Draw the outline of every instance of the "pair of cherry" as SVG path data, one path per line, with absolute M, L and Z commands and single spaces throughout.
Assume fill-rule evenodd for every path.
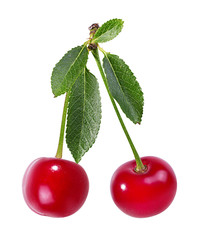
M 23 179 L 23 192 L 24 198 L 28 206 L 35 212 L 41 215 L 52 217 L 65 217 L 71 215 L 80 209 L 87 197 L 89 189 L 89 181 L 86 173 L 80 165 L 74 162 L 57 158 L 47 158 L 43 157 L 35 160 L 28 166 Z M 173 170 L 169 164 L 160 158 L 154 157 L 144 157 L 140 159 L 145 167 L 143 171 L 137 171 L 135 159 L 125 163 L 118 168 L 113 175 L 111 181 L 111 193 L 113 200 L 119 209 L 130 216 L 137 217 L 149 217 L 160 213 L 166 209 L 172 202 L 176 193 L 177 185 L 176 177 Z

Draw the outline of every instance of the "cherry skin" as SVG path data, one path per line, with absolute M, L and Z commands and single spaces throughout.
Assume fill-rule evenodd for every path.
M 41 215 L 52 217 L 65 217 L 70 215 L 74 213 L 79 210 L 84 203 L 88 194 L 89 187 L 89 183 L 87 175 L 83 168 L 79 165 L 74 162 L 57 158 L 47 158 L 43 157 L 35 160 L 29 165 L 24 175 L 23 182 L 23 195 L 26 202 L 29 207 L 35 212 Z
M 111 193 L 113 200 L 118 208 L 125 213 L 133 217 L 143 218 L 146 217 L 150 217 L 160 213 L 166 209 L 170 205 L 174 198 L 176 193 L 177 187 L 177 182 L 176 177 L 173 170 L 169 164 L 163 160 L 156 157 L 149 156 L 143 157 L 141 159 L 146 169 L 143 173 L 139 173 L 135 172 L 136 164 L 135 160 L 130 161 L 125 163 L 118 168 L 113 175 L 111 181 Z

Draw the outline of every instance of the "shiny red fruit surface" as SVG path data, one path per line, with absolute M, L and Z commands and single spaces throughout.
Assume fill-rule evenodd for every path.
M 89 187 L 89 183 L 87 175 L 83 168 L 79 165 L 73 162 L 66 160 L 55 158 L 47 158 L 43 157 L 37 159 L 30 164 L 27 169 L 24 176 L 23 181 L 23 195 L 26 202 L 29 207 L 35 212 L 41 215 L 52 217 L 65 217 L 70 215 L 74 213 L 79 210 L 85 201 L 88 194 Z
M 140 158 L 146 167 L 146 171 L 143 173 L 135 173 L 136 164 L 135 160 L 130 161 L 120 166 L 115 172 L 112 177 L 111 182 L 111 193 L 113 200 L 118 208 L 125 213 L 133 217 L 150 217 L 160 213 L 166 209 L 170 205 L 174 198 L 176 193 L 177 187 L 177 182 L 176 177 L 173 170 L 169 164 L 163 160 L 156 157 L 149 156 L 145 157 Z

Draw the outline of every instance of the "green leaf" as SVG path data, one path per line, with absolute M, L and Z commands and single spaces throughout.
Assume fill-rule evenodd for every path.
M 81 73 L 85 66 L 88 58 L 88 51 L 86 46 L 82 45 L 74 48 L 67 52 L 62 58 L 55 66 L 52 73 L 51 79 L 51 83 L 52 91 L 55 96 L 56 97 L 69 91 L 78 77 Z
M 66 134 L 66 139 L 67 145 L 71 152 L 74 158 L 77 163 L 81 160 L 82 156 L 91 148 L 95 141 L 99 130 L 101 119 L 101 102 L 98 83 L 94 75 L 92 74 L 85 68 L 84 70 L 78 78 L 72 88 L 69 102 L 68 111 L 67 125 Z
M 106 75 L 108 81 L 108 85 L 111 93 L 114 98 L 118 103 L 123 111 L 130 120 L 134 123 L 140 123 L 142 118 L 144 101 L 143 97 L 143 93 L 140 87 L 138 81 L 137 83 L 136 78 L 124 61 L 117 56 L 106 52 L 103 61 L 103 65 Z
M 111 40 L 117 36 L 121 31 L 123 27 L 123 21 L 120 19 L 112 19 L 103 24 L 96 32 L 93 38 L 93 41 L 97 43 L 107 42 L 107 41 Z

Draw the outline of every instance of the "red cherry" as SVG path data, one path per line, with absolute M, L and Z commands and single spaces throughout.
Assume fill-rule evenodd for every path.
M 170 205 L 174 198 L 176 193 L 177 187 L 177 182 L 176 177 L 173 170 L 169 164 L 163 160 L 156 157 L 149 156 L 147 157 L 142 157 L 141 159 L 143 163 L 146 167 L 146 171 L 142 173 L 135 172 L 136 164 L 135 160 L 127 162 L 119 167 L 115 172 L 112 178 L 111 183 L 111 193 L 113 200 L 119 209 L 125 213 L 133 217 L 148 217 L 153 216 L 160 213 L 166 209 Z
M 74 162 L 69 161 L 57 158 L 47 158 L 43 157 L 37 159 L 30 164 L 27 169 L 24 176 L 23 181 L 23 192 L 24 198 L 28 206 L 35 212 L 41 215 L 52 217 L 65 217 L 70 215 L 74 213 L 79 210 L 85 201 L 88 194 L 89 187 L 89 183 L 87 175 L 83 168 L 79 165 Z

